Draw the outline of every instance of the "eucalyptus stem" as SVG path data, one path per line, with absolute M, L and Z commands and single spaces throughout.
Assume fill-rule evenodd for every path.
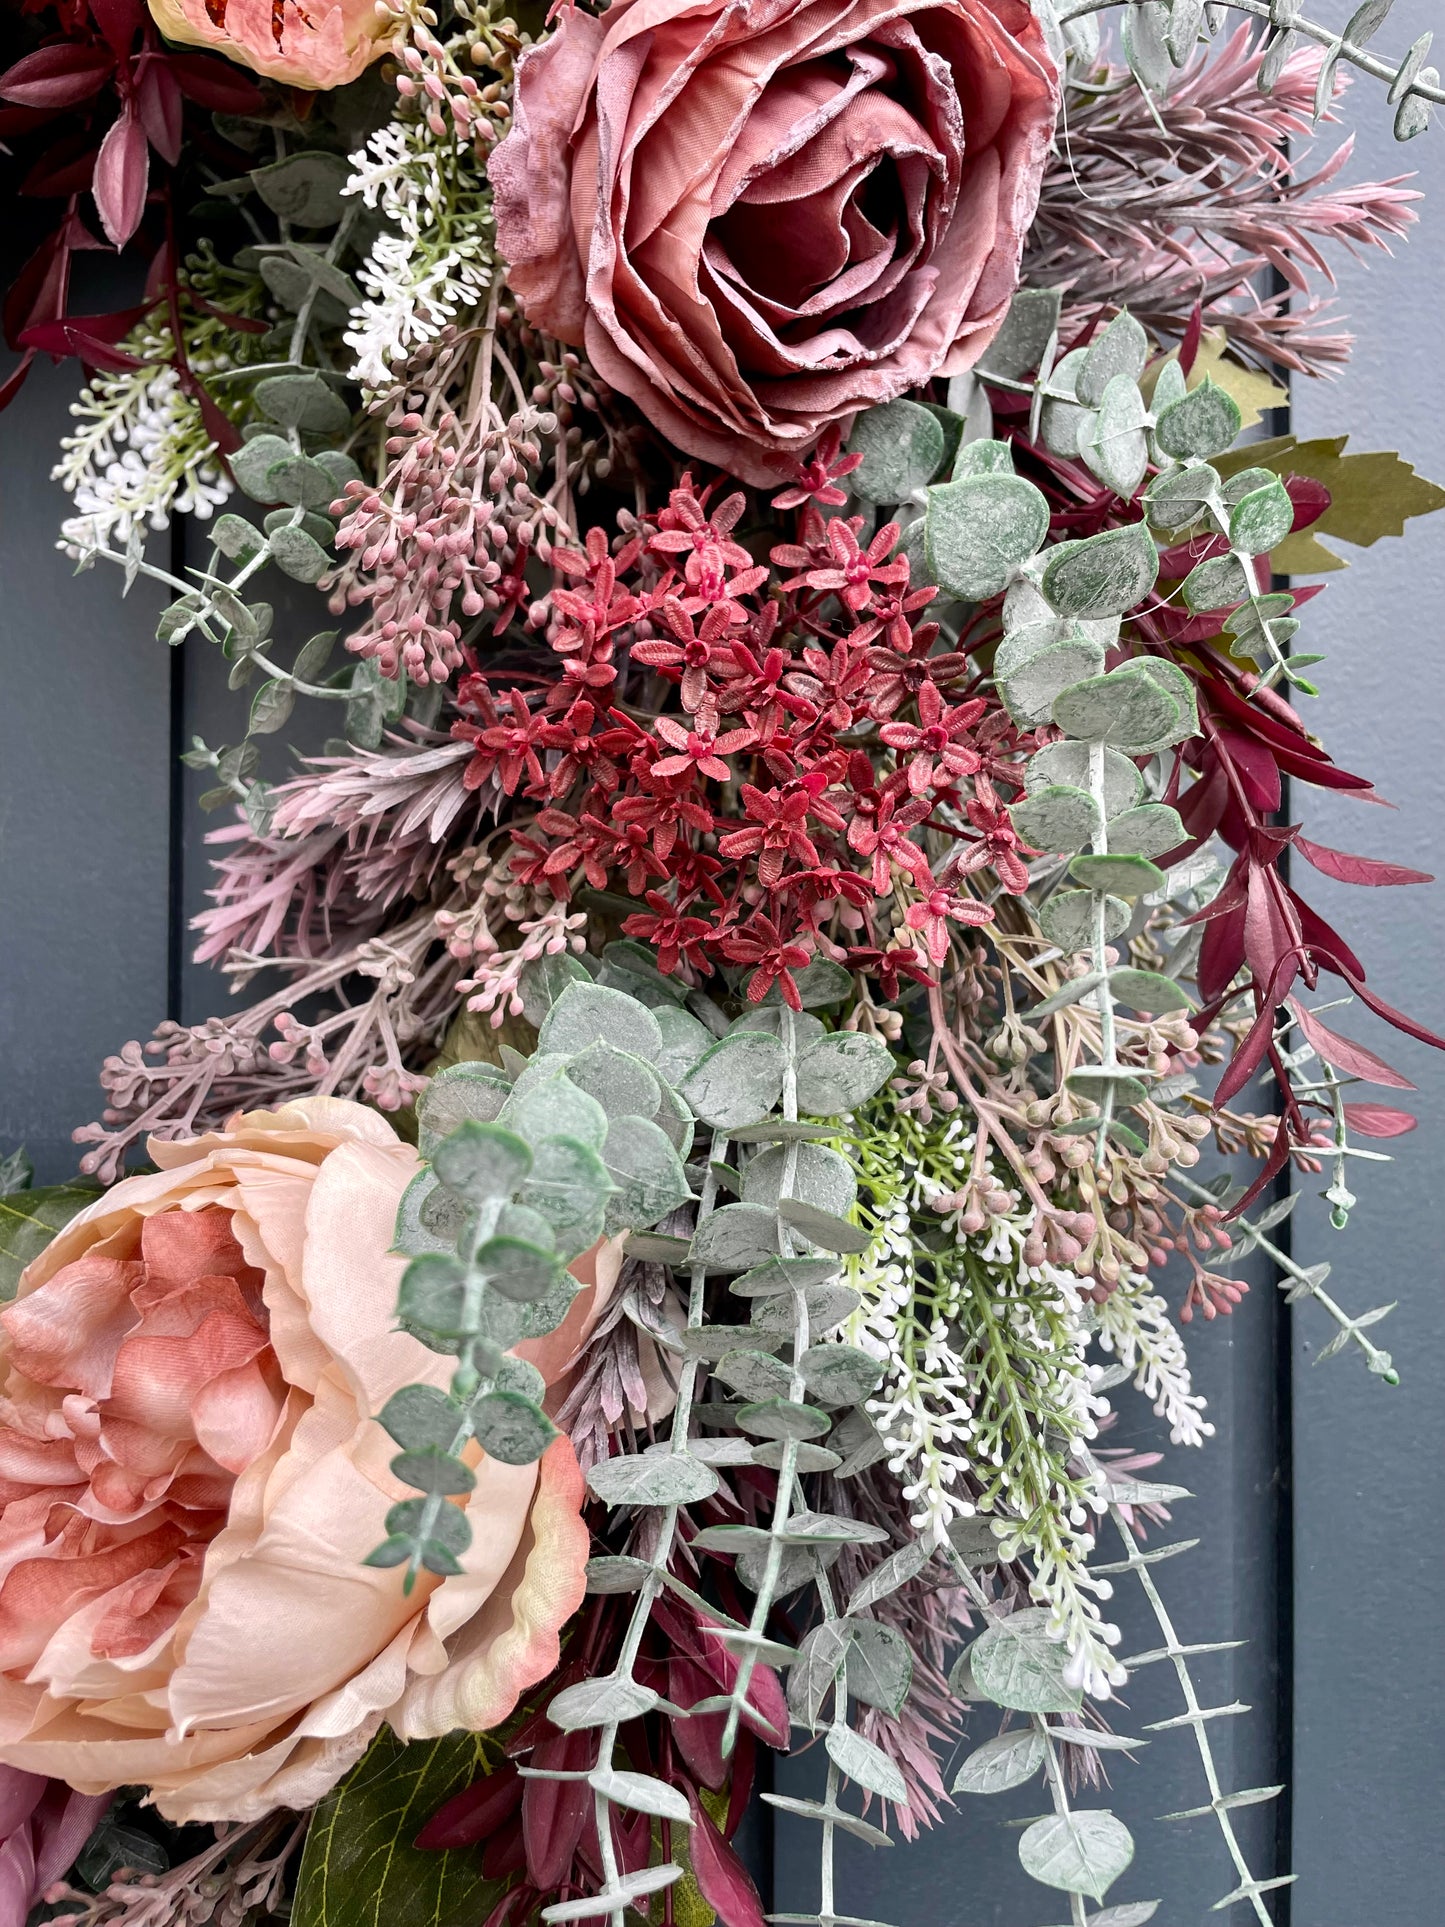
M 1284 10 L 1271 0 L 1224 0 L 1224 4 L 1283 30 L 1295 32 L 1324 46 L 1373 77 L 1395 85 L 1402 63 L 1393 63 L 1358 47 L 1330 28 L 1298 16 L 1283 18 Z M 1143 6 L 1150 0 L 1067 0 L 1055 17 L 1061 27 L 1077 19 L 1120 6 Z M 1416 77 L 1408 82 L 1402 93 L 1412 93 L 1434 105 L 1445 105 L 1445 86 Z
M 723 1758 L 731 1756 L 757 1655 L 757 1643 L 763 1639 L 786 1548 L 784 1537 L 791 1509 L 797 1477 L 798 1440 L 790 1435 L 783 1443 L 767 1557 L 748 1626 L 749 1639 L 741 1653 L 722 1742 Z M 796 1027 L 793 1011 L 784 1003 L 780 1009 L 780 1036 L 786 1053 L 781 1099 L 784 1121 L 797 1122 Z M 794 1315 L 793 1359 L 788 1397 L 795 1404 L 803 1402 L 806 1388 L 799 1364 L 809 1344 L 809 1322 L 805 1288 L 793 1285 Z M 797 1171 L 797 1139 L 791 1139 L 786 1147 L 779 1185 L 779 1199 L 788 1196 Z M 779 1218 L 779 1249 L 784 1259 L 792 1254 L 792 1236 Z
M 1265 1892 L 1289 1884 L 1296 1876 L 1284 1874 L 1262 1882 L 1253 1877 L 1231 1820 L 1231 1804 L 1241 1804 L 1244 1796 L 1226 1796 L 1222 1788 L 1205 1726 L 1211 1716 L 1247 1710 L 1241 1707 L 1213 1709 L 1201 1707 L 1185 1658 L 1188 1649 L 1181 1643 L 1144 1557 L 1120 1508 L 1112 1504 L 1108 1510 L 1125 1549 L 1127 1566 L 1140 1583 L 1164 1640 L 1164 1654 L 1172 1663 L 1187 1710 L 1182 1718 L 1162 1723 L 1166 1726 L 1185 1724 L 1192 1726 L 1210 1797 L 1208 1810 L 1214 1814 L 1241 1883 L 1227 1900 L 1248 1899 L 1259 1927 L 1273 1927 L 1262 1897 Z M 1280 1788 L 1259 1791 L 1272 1797 Z
M 1285 1278 L 1275 1282 L 1292 1298 L 1307 1296 L 1317 1301 L 1338 1326 L 1341 1335 L 1359 1347 L 1372 1373 L 1391 1386 L 1399 1386 L 1400 1375 L 1393 1365 L 1391 1354 L 1376 1346 L 1358 1322 L 1324 1289 L 1322 1283 L 1245 1218 L 1239 1221 L 1254 1246 L 1266 1253 Z M 1215 1194 L 1188 1177 L 1176 1173 L 1173 1180 L 1181 1189 L 1201 1203 L 1219 1204 Z

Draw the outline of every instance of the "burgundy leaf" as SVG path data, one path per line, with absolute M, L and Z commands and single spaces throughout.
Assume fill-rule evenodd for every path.
M 206 432 L 223 455 L 228 455 L 240 446 L 242 439 L 235 425 L 219 408 L 202 383 L 192 375 L 188 386 L 198 406 Z
M 1376 1138 L 1387 1138 L 1403 1135 L 1417 1128 L 1418 1119 L 1408 1113 L 1372 1102 L 1345 1103 L 1343 1110 L 1346 1120 L 1353 1129 L 1363 1135 Z
M 1272 813 L 1280 807 L 1281 789 L 1279 767 L 1269 748 L 1257 737 L 1240 735 L 1222 729 L 1217 732 L 1215 740 L 1220 753 L 1228 758 L 1241 778 L 1245 791 L 1255 808 L 1265 813 Z
M 169 165 L 175 165 L 180 156 L 184 105 L 179 83 L 162 55 L 143 55 L 137 63 L 138 73 L 137 101 L 140 118 L 152 147 Z
M 1262 993 L 1256 986 L 1257 1016 L 1250 1030 L 1238 1046 L 1218 1085 L 1214 1100 L 1216 1107 L 1223 1107 L 1240 1091 L 1259 1068 L 1271 1044 L 1275 1011 L 1298 972 L 1298 957 L 1292 953 L 1279 958 L 1270 977 L 1268 990 Z M 1281 1122 L 1280 1135 L 1284 1135 L 1284 1126 Z
M 1201 302 L 1196 301 L 1181 341 L 1178 356 L 1180 368 L 1186 377 L 1191 373 L 1201 344 L 1203 331 L 1203 310 Z
M 689 1844 L 692 1867 L 701 1897 L 715 1910 L 720 1927 L 764 1927 L 764 1915 L 758 1892 L 736 1852 L 723 1837 L 691 1786 L 686 1791 L 693 1818 Z
M 520 1824 L 513 1824 L 494 1834 L 483 1846 L 481 1858 L 482 1876 L 488 1880 L 507 1879 L 526 1870 L 526 1849 Z
M 1357 996 L 1374 1012 L 1397 1029 L 1434 1048 L 1445 1050 L 1445 1039 L 1430 1031 L 1415 1020 L 1396 1010 L 1367 987 L 1362 974 L 1357 975 L 1350 969 L 1341 967 L 1338 974 L 1343 976 Z
M 24 331 L 19 339 L 23 346 L 41 350 L 58 359 L 74 355 L 87 367 L 109 372 L 123 372 L 142 366 L 137 358 L 90 333 L 81 322 L 57 321 L 39 324 Z
M 1335 1068 L 1367 1081 L 1402 1089 L 1415 1089 L 1413 1083 L 1395 1070 L 1369 1049 L 1334 1032 L 1314 1013 L 1294 999 L 1290 999 L 1290 1007 L 1305 1037 L 1321 1059 Z
M 91 183 L 98 154 L 98 147 L 89 131 L 81 130 L 57 140 L 41 154 L 22 181 L 20 191 L 25 197 L 46 198 L 66 196 L 85 191 Z
M 28 107 L 54 110 L 74 105 L 98 93 L 113 70 L 114 61 L 104 47 L 67 42 L 43 47 L 12 65 L 0 78 L 0 97 Z
M 1285 478 L 1284 485 L 1295 510 L 1292 532 L 1297 532 L 1311 526 L 1325 514 L 1332 504 L 1332 495 L 1328 488 L 1314 478 L 1291 474 Z
M 27 349 L 19 362 L 10 375 L 0 387 L 0 411 L 7 407 L 19 392 L 27 376 L 35 357 L 35 350 Z
M 241 115 L 258 111 L 265 98 L 258 87 L 227 62 L 202 53 L 168 53 L 165 61 L 184 95 L 209 111 Z
M 1236 1219 L 1254 1203 L 1270 1186 L 1286 1165 L 1290 1148 L 1289 1134 L 1282 1119 L 1276 1131 L 1266 1163 L 1248 1189 L 1227 1214 L 1227 1220 Z
M 420 1849 L 443 1850 L 468 1846 L 490 1837 L 517 1812 L 522 1802 L 524 1782 L 510 1763 L 472 1783 L 441 1806 L 419 1831 L 414 1844 Z
M 1435 880 L 1433 875 L 1405 867 L 1337 850 L 1314 843 L 1297 835 L 1294 845 L 1316 869 L 1342 882 L 1374 887 L 1430 883 Z
M 92 188 L 104 231 L 116 249 L 123 248 L 136 231 L 144 210 L 149 171 L 149 147 L 145 129 L 133 105 L 129 104 L 106 134 L 96 160 Z
M 145 22 L 146 13 L 139 0 L 88 0 L 89 11 L 118 60 L 128 53 L 139 30 Z
M 613 1840 L 618 1862 L 624 1874 L 639 1872 L 647 1867 L 651 1858 L 652 1830 L 651 1816 L 641 1812 L 630 1813 L 615 1806 L 610 1809 Z
M 481 1927 L 507 1927 L 517 1913 L 524 1918 L 539 1897 L 524 1886 L 515 1886 L 504 1893 L 487 1917 Z
M 698 1715 L 677 1722 L 673 1729 L 673 1741 L 692 1773 L 708 1788 L 719 1789 L 726 1783 L 728 1768 L 722 1752 L 722 1741 L 726 1720 L 725 1714 L 718 1712 Z M 716 1684 L 692 1659 L 679 1655 L 669 1662 L 667 1696 L 674 1704 L 689 1708 L 713 1694 Z
M 1348 976 L 1353 972 L 1364 978 L 1364 966 L 1335 930 L 1292 890 L 1287 890 L 1286 894 L 1298 919 L 1305 943 L 1312 956 L 1338 974 Z
M 522 1819 L 528 1874 L 531 1885 L 546 1893 L 557 1888 L 569 1867 L 592 1806 L 592 1792 L 585 1781 L 561 1781 L 529 1778 L 524 1784 Z M 595 1736 L 585 1732 L 551 1736 L 535 1747 L 530 1764 L 572 1772 L 590 1767 Z

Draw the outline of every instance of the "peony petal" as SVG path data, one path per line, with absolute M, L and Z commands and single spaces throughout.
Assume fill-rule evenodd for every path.
M 438 1738 L 455 1729 L 487 1731 L 511 1714 L 524 1693 L 554 1669 L 560 1656 L 560 1631 L 583 1601 L 590 1537 L 581 1513 L 586 1488 L 569 1440 L 557 1438 L 540 1460 L 537 1492 L 528 1518 L 527 1531 L 507 1573 L 479 1613 L 467 1622 L 451 1642 L 452 1661 L 436 1678 L 414 1680 L 389 1722 L 403 1739 Z M 466 1582 L 447 1578 L 440 1591 Z
M 97 1400 L 109 1396 L 113 1368 L 124 1336 L 140 1322 L 130 1294 L 145 1278 L 142 1263 L 88 1254 L 59 1269 L 47 1283 L 0 1311 L 7 1363 L 42 1384 L 77 1390 Z

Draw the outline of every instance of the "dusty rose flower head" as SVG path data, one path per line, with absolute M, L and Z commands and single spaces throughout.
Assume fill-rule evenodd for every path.
M 510 284 L 532 322 L 567 342 L 582 343 L 599 374 L 636 402 L 675 445 L 761 485 L 789 476 L 826 426 L 941 374 L 966 370 L 984 349 L 1007 312 L 1054 125 L 1057 81 L 1026 0 L 867 0 L 826 8 L 800 0 L 616 0 L 600 19 L 575 7 L 519 66 L 513 129 L 491 161 L 500 247 L 510 265 Z
M 149 1786 L 163 1814 L 180 1821 L 252 1818 L 276 1805 L 308 1807 L 355 1761 L 383 1719 L 406 1739 L 494 1726 L 557 1661 L 559 1629 L 582 1600 L 587 1543 L 578 1463 L 563 1437 L 535 1465 L 509 1466 L 479 1457 L 467 1510 L 474 1536 L 458 1577 L 423 1576 L 407 1597 L 400 1572 L 362 1564 L 383 1537 L 387 1507 L 408 1494 L 387 1469 L 395 1447 L 372 1417 L 403 1383 L 448 1384 L 452 1364 L 394 1327 L 401 1259 L 389 1253 L 397 1203 L 418 1161 L 378 1115 L 343 1100 L 313 1099 L 236 1119 L 226 1131 L 188 1143 L 150 1145 L 161 1172 L 124 1181 L 72 1222 L 24 1276 L 17 1299 L 0 1314 L 0 1761 L 93 1793 L 131 1782 Z M 552 1384 L 565 1372 L 621 1261 L 606 1246 L 576 1266 L 586 1285 L 560 1330 L 521 1348 Z
M 146 0 L 153 18 L 169 40 L 214 49 L 253 71 L 299 88 L 327 91 L 353 80 L 382 53 L 397 29 L 398 15 L 380 12 L 372 0 L 210 0 Z

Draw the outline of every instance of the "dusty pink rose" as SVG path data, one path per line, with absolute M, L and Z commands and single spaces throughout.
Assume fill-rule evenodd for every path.
M 513 128 L 490 162 L 499 237 L 514 291 L 534 324 L 575 345 L 679 447 L 760 485 L 789 474 L 826 425 L 975 361 L 1005 316 L 1054 125 L 1057 86 L 1043 39 L 1025 0 L 860 0 L 844 5 L 792 0 L 615 0 L 600 19 L 573 6 L 519 68 Z
M 168 40 L 212 48 L 253 71 L 303 89 L 328 90 L 352 81 L 383 52 L 398 28 L 397 16 L 378 13 L 374 0 L 147 0 L 152 17 Z
M 355 1761 L 383 1719 L 406 1739 L 494 1726 L 557 1661 L 560 1628 L 582 1599 L 588 1536 L 580 1515 L 583 1485 L 570 1443 L 559 1437 L 537 1465 L 514 1467 L 473 1455 L 477 1486 L 466 1502 L 474 1534 L 459 1577 L 423 1576 L 407 1598 L 400 1571 L 365 1567 L 391 1503 L 410 1494 L 387 1470 L 396 1447 L 372 1417 L 403 1383 L 448 1384 L 451 1364 L 393 1325 L 402 1260 L 389 1253 L 397 1204 L 418 1158 L 375 1113 L 323 1098 L 238 1118 L 224 1134 L 150 1148 L 162 1171 L 122 1182 L 70 1224 L 25 1274 L 16 1301 L 0 1314 L 0 1761 L 90 1792 L 143 1783 L 173 1820 L 248 1819 L 276 1805 L 309 1806 Z M 562 1329 L 521 1349 L 555 1385 L 611 1286 L 621 1259 L 609 1245 L 574 1267 L 585 1283 Z

